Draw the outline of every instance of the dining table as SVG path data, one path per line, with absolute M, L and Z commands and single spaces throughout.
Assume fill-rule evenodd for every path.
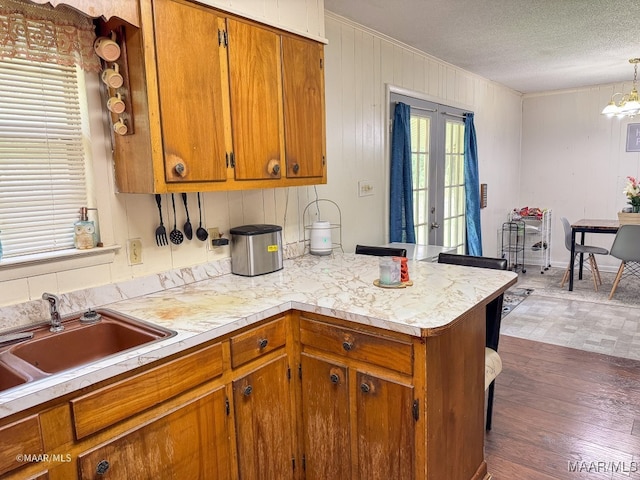
M 573 291 L 575 253 L 576 238 L 576 234 L 581 234 L 580 239 L 580 244 L 584 245 L 586 233 L 611 234 L 616 234 L 620 225 L 618 220 L 602 219 L 581 219 L 571 224 L 571 249 L 570 264 L 569 287 L 569 291 Z M 579 269 L 578 278 L 582 280 L 584 254 L 580 253 Z

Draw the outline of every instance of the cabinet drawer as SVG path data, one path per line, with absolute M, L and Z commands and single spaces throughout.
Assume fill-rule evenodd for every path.
M 218 343 L 208 347 L 92 392 L 71 401 L 76 438 L 80 439 L 115 423 L 130 417 L 222 374 L 222 345 Z
M 387 368 L 404 374 L 413 375 L 413 347 L 411 343 L 361 332 L 346 328 L 301 318 L 300 323 L 300 339 L 302 344 L 310 346 L 335 354 Z
M 44 449 L 39 418 L 38 415 L 33 415 L 0 428 L 0 475 L 19 467 L 29 463 L 28 461 L 21 462 L 17 461 L 18 454 L 35 456 L 44 453 Z
M 230 346 L 231 352 L 231 363 L 233 368 L 237 367 L 285 345 L 286 341 L 285 322 L 285 317 L 276 320 L 231 338 Z

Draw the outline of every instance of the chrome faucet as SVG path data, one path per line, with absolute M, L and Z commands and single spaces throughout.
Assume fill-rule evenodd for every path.
M 55 333 L 60 332 L 65 329 L 61 323 L 61 319 L 57 307 L 59 300 L 57 296 L 44 292 L 41 298 L 49 302 L 50 316 L 51 314 L 50 322 L 51 324 L 50 331 Z

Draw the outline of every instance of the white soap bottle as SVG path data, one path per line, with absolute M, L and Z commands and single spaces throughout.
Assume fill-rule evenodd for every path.
M 87 207 L 80 207 L 81 219 L 74 224 L 74 244 L 77 249 L 90 249 L 95 247 L 97 243 L 96 229 L 93 221 L 88 220 L 88 211 Z

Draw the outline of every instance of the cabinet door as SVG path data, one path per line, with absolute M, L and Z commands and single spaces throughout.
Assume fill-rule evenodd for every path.
M 202 7 L 173 0 L 155 0 L 153 6 L 159 94 L 166 182 L 226 181 L 226 157 L 224 120 L 225 116 L 224 105 L 228 105 L 228 85 L 226 76 L 224 47 L 219 45 L 218 31 L 224 26 L 224 20 L 213 12 Z
M 282 480 L 294 477 L 294 450 L 292 434 L 292 414 L 286 356 L 281 356 L 233 382 L 233 392 L 238 458 L 239 478 L 243 480 L 275 479 Z
M 303 353 L 301 358 L 302 372 L 302 402 L 303 432 L 305 459 L 306 480 L 351 480 L 351 459 L 348 369 L 344 366 L 316 358 Z
M 78 459 L 78 471 L 81 479 L 103 478 L 140 480 L 145 479 L 231 479 L 225 388 L 221 388 L 176 409 L 164 416 L 80 455 Z
M 287 177 L 323 177 L 325 170 L 325 135 L 323 45 L 313 42 L 287 36 L 282 36 L 282 57 L 285 139 L 285 152 Z
M 228 37 L 229 79 L 230 83 L 232 126 L 235 161 L 235 180 L 275 179 L 281 177 L 280 166 L 282 159 L 282 103 L 280 61 L 280 39 L 276 33 L 239 21 L 227 19 Z M 274 171 L 273 165 L 279 165 Z
M 415 421 L 413 415 L 413 388 L 367 374 L 358 372 L 356 402 L 358 455 L 359 479 L 407 479 L 414 478 L 414 441 Z

